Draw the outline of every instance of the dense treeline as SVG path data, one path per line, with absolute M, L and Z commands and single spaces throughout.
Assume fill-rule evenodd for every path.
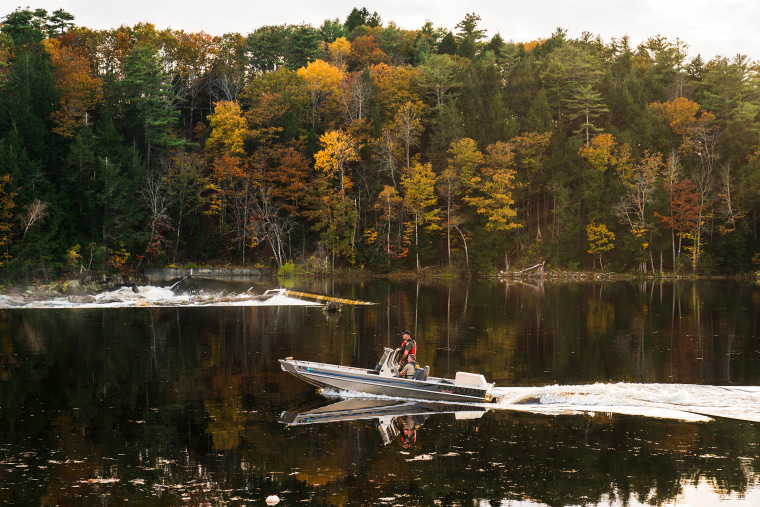
M 476 14 L 469 14 L 452 30 L 426 25 L 417 30 L 404 30 L 365 9 L 354 9 L 344 22 L 328 19 L 318 29 L 306 24 L 261 27 L 246 35 L 231 33 L 219 37 L 142 25 L 99 31 L 77 26 L 69 12 L 19 9 L 5 16 L 0 29 L 0 238 L 5 276 L 32 279 L 91 271 L 139 269 L 147 265 L 227 263 L 283 266 L 304 261 L 313 270 L 356 264 L 378 271 L 438 266 L 479 273 L 544 263 L 549 267 L 682 272 L 747 272 L 760 258 L 757 230 L 760 183 L 758 65 L 743 56 L 686 59 L 686 44 L 656 36 L 634 48 L 626 36 L 607 43 L 588 34 L 570 40 L 561 28 L 546 39 L 516 44 L 485 33 Z

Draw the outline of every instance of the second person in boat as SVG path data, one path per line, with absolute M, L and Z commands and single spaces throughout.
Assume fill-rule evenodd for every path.
M 416 356 L 411 353 L 407 355 L 407 363 L 404 367 L 399 373 L 399 377 L 408 378 L 412 378 L 414 375 L 416 370 L 420 368 L 416 360 Z

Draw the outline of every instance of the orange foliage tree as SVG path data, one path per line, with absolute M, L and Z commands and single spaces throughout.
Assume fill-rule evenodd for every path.
M 703 214 L 703 206 L 700 194 L 690 179 L 686 178 L 681 180 L 670 181 L 665 184 L 670 196 L 669 215 L 665 216 L 655 213 L 661 223 L 673 231 L 678 237 L 678 245 L 676 249 L 674 242 L 674 256 L 680 259 L 683 239 L 696 239 L 700 221 Z M 697 248 L 691 251 L 696 255 Z M 675 258 L 674 265 L 678 266 Z
M 88 115 L 103 99 L 102 80 L 94 75 L 89 61 L 80 49 L 73 47 L 62 46 L 58 39 L 47 39 L 44 43 L 50 57 L 56 84 L 61 94 L 59 109 L 50 116 L 55 126 L 52 131 L 66 138 L 74 138 L 80 127 L 88 122 Z
M 352 52 L 351 57 L 353 67 L 359 69 L 369 66 L 388 62 L 389 58 L 382 50 L 373 35 L 367 35 L 355 38 L 351 43 Z
M 698 163 L 691 168 L 690 179 L 695 186 L 700 196 L 699 210 L 701 214 L 707 213 L 712 203 L 716 177 L 716 167 L 718 159 L 718 141 L 722 134 L 723 130 L 716 120 L 713 114 L 700 108 L 699 104 L 685 98 L 679 98 L 672 101 L 651 103 L 649 107 L 655 115 L 670 126 L 674 133 L 679 134 L 682 140 L 679 151 L 686 156 L 696 159 Z M 695 268 L 699 260 L 702 245 L 704 241 L 703 234 L 704 214 L 696 221 L 696 228 L 693 234 L 694 243 L 692 263 Z

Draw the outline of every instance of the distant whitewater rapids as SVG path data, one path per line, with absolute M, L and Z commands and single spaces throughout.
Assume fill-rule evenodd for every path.
M 237 282 L 227 282 L 186 278 L 169 287 L 144 286 L 138 287 L 123 287 L 116 290 L 90 296 L 63 296 L 41 300 L 37 299 L 31 300 L 12 296 L 0 295 L 0 308 L 99 308 L 205 306 L 321 306 L 320 303 L 287 296 L 280 291 L 272 290 L 265 295 L 267 289 Z

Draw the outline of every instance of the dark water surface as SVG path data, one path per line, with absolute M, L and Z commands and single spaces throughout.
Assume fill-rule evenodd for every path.
M 374 306 L 347 306 L 336 316 L 313 306 L 244 306 L 0 309 L 0 503 L 11 505 L 172 505 L 202 504 L 263 505 L 267 496 L 278 495 L 281 505 L 665 505 L 758 504 L 760 500 L 760 422 L 716 417 L 690 421 L 583 409 L 555 415 L 504 409 L 297 425 L 279 422 L 284 411 L 297 413 L 331 403 L 304 383 L 281 372 L 276 359 L 288 356 L 331 363 L 373 366 L 384 346 L 398 346 L 402 329 L 413 330 L 420 360 L 437 376 L 452 376 L 459 370 L 481 373 L 499 386 L 523 386 L 657 383 L 705 386 L 760 386 L 759 286 L 735 282 L 506 284 L 482 282 L 435 284 L 376 281 L 369 283 L 295 283 L 294 289 L 374 302 Z

